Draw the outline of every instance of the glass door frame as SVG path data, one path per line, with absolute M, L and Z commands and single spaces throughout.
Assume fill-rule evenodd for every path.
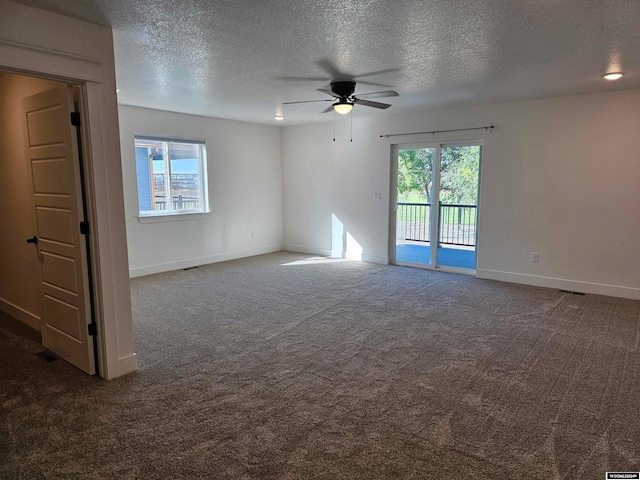
M 484 142 L 482 138 L 472 138 L 474 139 L 446 140 L 439 140 L 400 144 L 391 144 L 390 192 L 389 227 L 388 237 L 389 247 L 388 251 L 390 264 L 471 275 L 476 276 L 478 256 L 478 237 L 480 221 L 480 212 L 482 172 L 482 167 L 484 151 Z M 440 214 L 440 185 L 441 155 L 443 147 L 452 147 L 456 146 L 480 146 L 479 170 L 478 175 L 478 196 L 476 214 L 475 242 L 476 268 L 472 269 L 438 265 L 438 253 Z M 427 264 L 407 262 L 397 262 L 396 257 L 397 205 L 398 193 L 398 154 L 400 150 L 410 150 L 412 149 L 435 149 L 434 164 L 432 168 L 432 223 L 430 227 L 431 263 Z

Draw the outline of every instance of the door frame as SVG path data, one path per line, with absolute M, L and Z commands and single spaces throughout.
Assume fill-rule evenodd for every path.
M 484 153 L 484 137 L 474 137 L 458 138 L 460 139 L 427 138 L 405 143 L 390 143 L 390 169 L 389 196 L 390 202 L 389 209 L 388 256 L 390 264 L 469 275 L 476 276 L 478 257 L 478 244 L 480 225 L 482 169 Z M 397 263 L 396 256 L 397 202 L 398 192 L 397 188 L 398 172 L 398 151 L 406 149 L 435 148 L 437 165 L 433 166 L 432 188 L 433 198 L 439 201 L 441 148 L 449 146 L 480 146 L 480 153 L 478 179 L 478 194 L 475 239 L 476 269 L 469 269 L 439 265 L 437 261 L 437 245 L 439 237 L 439 210 L 432 205 L 433 213 L 433 225 L 430 226 L 431 264 L 423 264 L 407 262 Z
M 73 91 L 72 98 L 72 102 L 78 105 L 71 111 L 77 111 L 80 115 L 81 120 L 80 125 L 76 126 L 77 137 L 71 139 L 76 145 L 77 156 L 71 160 L 79 163 L 79 174 L 78 181 L 73 181 L 73 189 L 82 206 L 81 211 L 78 212 L 80 218 L 92 225 L 96 224 L 95 213 L 91 207 L 93 197 L 88 176 L 91 161 L 91 153 L 87 146 L 90 140 L 88 121 L 86 82 L 59 79 L 49 75 L 37 75 L 29 73 L 14 71 L 0 67 L 0 71 L 13 75 L 26 77 L 41 78 L 57 82 L 60 87 L 64 87 Z M 90 231 L 88 235 L 80 235 L 85 253 L 81 256 L 82 270 L 86 273 L 88 282 L 85 294 L 88 300 L 87 312 L 99 333 L 100 329 L 98 320 L 99 316 L 96 307 L 96 302 L 100 300 L 100 292 L 95 288 L 96 280 L 93 253 L 98 246 L 94 235 Z M 96 375 L 101 376 L 103 365 L 104 350 L 101 346 L 100 335 L 93 335 L 91 341 L 94 354 L 94 366 Z M 31 172 L 31 164 L 28 171 Z
M 80 85 L 82 127 L 81 132 L 87 199 L 87 216 L 91 229 L 90 242 L 93 259 L 92 270 L 100 377 L 107 379 L 119 377 L 137 369 L 137 357 L 133 350 L 133 332 L 122 184 L 114 71 L 112 63 L 98 58 L 92 58 L 14 42 L 4 43 L 0 37 L 0 69 L 7 72 Z

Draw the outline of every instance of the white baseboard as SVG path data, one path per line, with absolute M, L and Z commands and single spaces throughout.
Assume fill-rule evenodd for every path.
M 573 291 L 579 292 L 640 300 L 640 289 L 635 288 L 594 283 L 538 276 L 489 270 L 479 269 L 476 272 L 476 277 L 481 278 L 542 287 Z
M 0 310 L 12 317 L 18 320 L 32 328 L 38 331 L 41 331 L 40 321 L 40 317 L 31 313 L 24 309 L 4 299 L 0 298 Z
M 137 356 L 135 352 L 131 354 L 126 356 L 118 359 L 118 371 L 119 375 L 117 376 L 122 376 L 137 370 Z
M 142 267 L 131 268 L 129 271 L 130 278 L 132 278 L 171 271 L 214 263 L 270 253 L 281 251 L 284 247 L 280 244 L 221 254 L 217 255 L 194 258 Z
M 375 255 L 362 253 L 362 261 L 370 263 L 385 265 L 389 265 L 389 260 L 387 256 Z
M 282 249 L 287 251 L 312 255 L 316 255 L 328 257 L 331 256 L 331 249 L 325 249 L 321 248 L 298 245 L 292 244 L 283 244 Z

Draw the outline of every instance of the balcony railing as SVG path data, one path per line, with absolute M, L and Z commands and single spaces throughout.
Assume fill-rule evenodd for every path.
M 430 242 L 430 232 L 429 223 L 431 204 L 427 203 L 398 203 L 397 205 L 397 220 L 396 235 L 399 239 L 423 242 Z
M 439 238 L 438 243 L 442 244 L 466 246 L 475 246 L 477 218 L 477 205 L 447 204 L 440 203 L 439 208 L 439 225 L 438 232 Z M 430 226 L 431 204 L 427 203 L 399 203 L 397 205 L 397 218 L 396 237 L 407 241 L 426 242 L 431 242 Z
M 173 209 L 178 210 L 197 209 L 199 206 L 199 197 L 185 196 L 181 195 L 173 196 Z M 163 195 L 155 195 L 153 209 L 156 210 L 166 210 L 166 197 Z

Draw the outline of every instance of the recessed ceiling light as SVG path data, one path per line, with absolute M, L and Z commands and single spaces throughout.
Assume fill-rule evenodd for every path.
M 623 75 L 622 73 L 618 72 L 613 72 L 605 75 L 604 74 L 604 78 L 611 81 L 616 80 L 622 77 Z
M 281 115 L 278 115 L 274 116 L 274 119 L 278 121 L 280 121 L 284 120 L 285 117 Z

